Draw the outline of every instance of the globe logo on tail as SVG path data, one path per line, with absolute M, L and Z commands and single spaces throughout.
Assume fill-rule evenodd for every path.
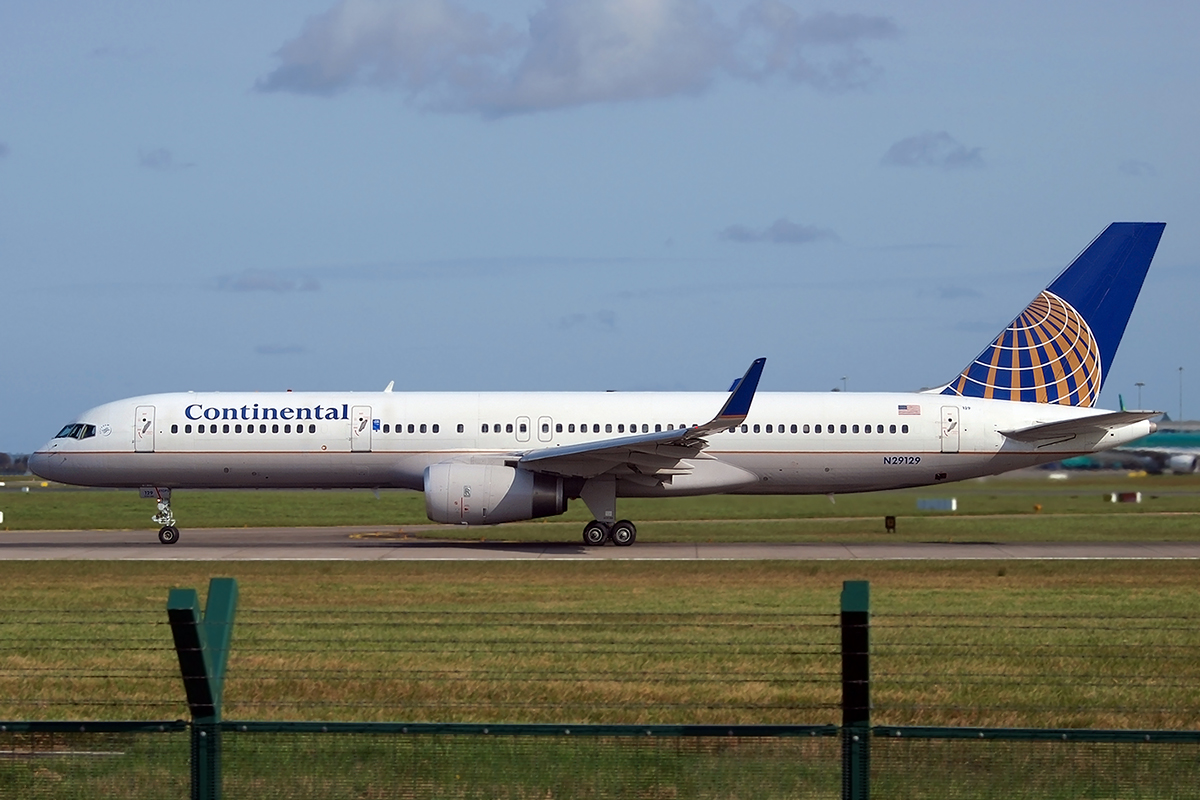
M 942 394 L 1020 401 L 1091 407 L 1095 404 L 1102 384 L 1100 352 L 1091 328 L 1074 307 L 1050 291 L 1043 291 L 967 368 L 959 377 L 943 390 Z

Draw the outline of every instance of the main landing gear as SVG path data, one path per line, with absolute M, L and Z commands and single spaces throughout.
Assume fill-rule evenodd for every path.
M 616 546 L 632 546 L 636 540 L 637 532 L 636 526 L 631 521 L 622 520 L 610 525 L 593 519 L 583 530 L 583 542 L 589 546 L 602 546 L 610 539 Z
M 175 526 L 175 522 L 170 503 L 170 489 L 142 488 L 142 497 L 157 499 L 157 512 L 151 519 L 162 526 L 159 531 L 159 541 L 163 544 L 169 545 L 177 542 L 180 535 L 179 529 Z

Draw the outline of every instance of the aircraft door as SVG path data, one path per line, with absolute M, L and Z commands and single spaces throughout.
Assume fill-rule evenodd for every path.
M 539 417 L 537 430 L 538 432 L 538 440 L 541 442 L 550 442 L 552 439 L 552 419 L 547 416 Z
M 528 442 L 530 439 L 530 418 L 526 416 L 521 416 L 517 418 L 516 439 L 520 442 Z
M 135 434 L 134 438 L 135 452 L 155 452 L 155 406 L 137 406 L 135 414 Z
M 941 411 L 941 453 L 959 453 L 961 427 L 960 422 L 960 408 L 951 406 L 942 406 Z
M 371 406 L 352 406 L 351 417 L 351 452 L 371 452 L 372 427 L 371 422 Z

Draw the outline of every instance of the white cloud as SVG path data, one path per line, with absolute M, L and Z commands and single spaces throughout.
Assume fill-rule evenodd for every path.
M 880 162 L 888 166 L 937 167 L 949 170 L 984 166 L 981 147 L 967 148 L 945 131 L 938 132 L 926 132 L 900 140 L 891 146 Z
M 582 327 L 614 331 L 616 327 L 616 313 L 610 309 L 601 309 L 590 313 L 577 312 L 560 317 L 557 322 L 557 329 L 566 331 Z
M 224 291 L 244 292 L 265 291 L 280 293 L 296 291 L 317 291 L 320 287 L 318 281 L 310 277 L 296 277 L 278 271 L 257 269 L 247 269 L 240 273 L 220 276 L 217 280 L 217 289 Z
M 299 355 L 307 352 L 307 348 L 301 345 L 295 344 L 268 344 L 255 346 L 255 352 L 260 355 L 278 356 L 279 355 Z
M 1121 162 L 1119 166 L 1119 170 L 1128 175 L 1140 177 L 1147 176 L 1155 176 L 1157 172 L 1151 163 L 1139 160 L 1130 159 Z
M 138 164 L 144 168 L 157 171 L 170 171 L 188 168 L 194 166 L 194 163 L 176 163 L 172 152 L 164 148 L 141 148 L 138 153 Z
M 753 229 L 743 225 L 731 225 L 720 233 L 721 238 L 742 243 L 768 242 L 779 244 L 802 244 L 820 241 L 840 241 L 839 237 L 832 229 L 792 222 L 785 218 L 779 218 L 763 229 Z
M 300 34 L 277 50 L 279 66 L 256 83 L 258 90 L 333 95 L 359 85 L 402 92 L 422 109 L 498 116 L 597 103 L 668 97 L 702 92 L 721 76 L 757 82 L 771 79 L 836 91 L 865 86 L 880 70 L 858 49 L 862 41 L 895 37 L 899 30 L 889 18 L 827 13 L 804 17 L 778 0 L 759 0 L 743 7 L 732 23 L 722 21 L 709 3 L 698 0 L 543 0 L 524 31 L 448 0 L 340 0 L 330 11 L 307 20 Z

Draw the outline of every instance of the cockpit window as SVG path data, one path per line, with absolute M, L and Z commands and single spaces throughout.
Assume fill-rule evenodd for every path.
M 74 423 L 64 427 L 54 438 L 71 438 L 80 440 L 96 436 L 96 428 L 94 425 L 79 423 Z

